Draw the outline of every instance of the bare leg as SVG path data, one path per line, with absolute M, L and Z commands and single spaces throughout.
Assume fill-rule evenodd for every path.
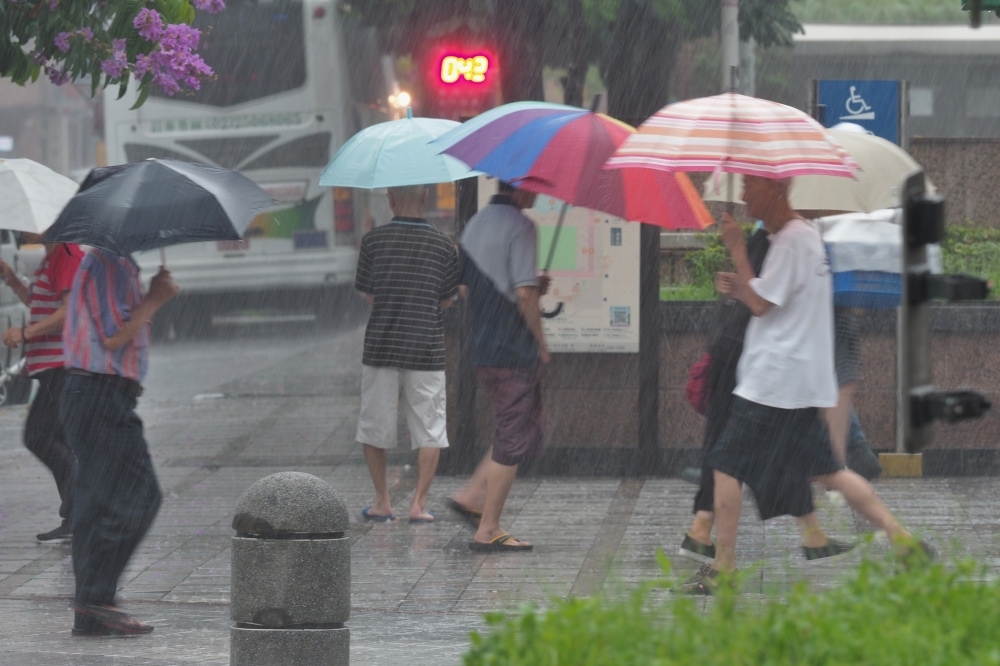
M 822 410 L 830 432 L 832 452 L 837 461 L 842 465 L 846 465 L 847 442 L 850 425 L 850 414 L 853 396 L 857 385 L 851 381 L 840 388 L 836 407 Z
M 492 455 L 492 446 L 486 453 L 470 478 L 451 498 L 455 502 L 465 508 L 480 511 L 485 503 L 487 483 L 487 472 Z
M 388 516 L 392 515 L 391 501 L 388 493 L 386 477 L 387 457 L 385 450 L 365 444 L 364 449 L 365 457 L 375 490 L 376 498 L 368 513 L 373 516 Z
M 829 544 L 829 539 L 819 522 L 818 518 L 814 512 L 801 517 L 796 518 L 801 533 L 802 545 L 808 548 L 816 548 L 823 547 Z
M 486 495 L 482 518 L 474 539 L 481 543 L 488 543 L 497 537 L 505 533 L 499 526 L 500 517 L 517 471 L 517 466 L 502 465 L 492 460 L 485 461 L 486 469 Z M 511 546 L 524 545 L 531 545 L 527 542 L 515 539 L 506 542 Z
M 716 557 L 713 567 L 720 571 L 731 571 L 736 569 L 735 548 L 738 526 L 742 505 L 742 484 L 737 479 L 716 470 L 714 474 L 715 485 L 714 500 L 716 519 L 717 545 Z
M 871 485 L 864 478 L 849 470 L 842 470 L 830 475 L 818 477 L 814 480 L 830 490 L 837 490 L 842 494 L 849 505 L 887 533 L 893 543 L 912 537 L 899 523 L 877 495 Z
M 433 520 L 433 516 L 426 511 L 427 496 L 433 481 L 440 455 L 440 448 L 424 447 L 418 450 L 418 476 L 416 490 L 411 503 L 409 514 L 409 518 L 414 519 Z
M 694 519 L 691 528 L 688 533 L 688 536 L 702 544 L 711 544 L 711 532 L 715 519 L 715 513 L 708 511 L 696 511 Z

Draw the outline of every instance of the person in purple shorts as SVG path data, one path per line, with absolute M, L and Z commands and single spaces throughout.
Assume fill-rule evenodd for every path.
M 537 237 L 535 225 L 521 210 L 533 206 L 535 194 L 501 182 L 499 193 L 470 220 L 461 238 L 461 282 L 467 290 L 469 338 L 472 364 L 479 382 L 489 394 L 493 405 L 495 428 L 494 443 L 467 483 L 451 499 L 451 508 L 479 526 L 469 549 L 481 552 L 528 551 L 532 545 L 505 532 L 500 526 L 501 514 L 519 466 L 534 459 L 542 449 L 544 430 L 541 384 L 544 368 L 550 358 L 542 326 L 539 298 L 547 290 L 548 280 L 537 276 Z

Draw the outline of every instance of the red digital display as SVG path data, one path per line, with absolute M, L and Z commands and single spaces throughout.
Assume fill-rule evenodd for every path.
M 502 63 L 497 51 L 486 37 L 456 31 L 426 42 L 417 59 L 421 64 L 420 86 L 415 97 L 420 100 L 420 115 L 457 120 L 474 116 L 501 103 L 501 83 Z
M 484 83 L 490 66 L 489 58 L 485 55 L 479 54 L 471 56 L 454 55 L 448 54 L 441 59 L 440 74 L 440 80 L 446 84 L 454 84 L 461 80 L 479 84 Z

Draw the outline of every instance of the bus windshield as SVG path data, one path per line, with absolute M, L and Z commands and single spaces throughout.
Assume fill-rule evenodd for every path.
M 238 0 L 227 2 L 226 10 L 216 15 L 198 11 L 194 26 L 203 31 L 198 52 L 215 71 L 216 79 L 202 83 L 201 90 L 176 98 L 182 101 L 218 107 L 227 107 L 264 98 L 301 87 L 306 81 L 306 61 L 301 1 L 285 0 L 277 2 Z M 166 94 L 155 87 L 151 96 L 166 98 Z

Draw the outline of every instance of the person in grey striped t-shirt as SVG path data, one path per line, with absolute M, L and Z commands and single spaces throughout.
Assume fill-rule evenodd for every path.
M 443 310 L 450 306 L 458 292 L 458 254 L 453 243 L 421 217 L 428 193 L 423 186 L 388 188 L 388 198 L 394 217 L 390 223 L 366 233 L 361 243 L 355 286 L 373 307 L 366 329 L 363 356 L 361 403 L 356 439 L 363 447 L 376 494 L 375 502 L 361 511 L 365 521 L 386 522 L 395 520 L 386 483 L 386 450 L 397 446 L 397 410 L 401 388 L 412 447 L 419 450 L 417 487 L 409 508 L 410 523 L 430 523 L 435 515 L 426 509 L 427 497 L 438 463 L 440 450 L 447 447 L 445 399 L 445 359 Z

